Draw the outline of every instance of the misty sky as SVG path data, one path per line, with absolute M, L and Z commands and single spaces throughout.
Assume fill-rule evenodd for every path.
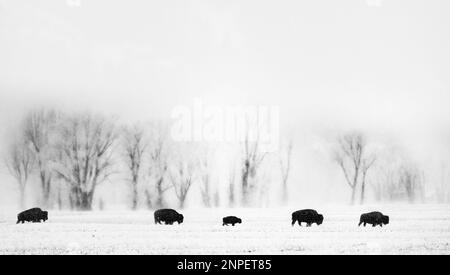
M 450 0 L 369 0 L 267 1 L 263 0 L 223 1 L 180 1 L 42 0 L 0 0 L 0 125 L 12 125 L 26 108 L 42 104 L 68 109 L 85 109 L 116 114 L 130 120 L 145 120 L 157 116 L 168 117 L 175 106 L 181 104 L 191 105 L 196 97 L 210 104 L 267 104 L 280 106 L 282 125 L 321 125 L 394 131 L 408 135 L 423 134 L 434 137 L 450 124 Z M 4 135 L 6 127 L 2 127 L 0 134 Z
M 194 97 L 202 97 L 206 102 L 233 104 L 275 104 L 280 106 L 286 119 L 335 119 L 363 121 L 385 125 L 399 124 L 414 127 L 415 122 L 421 125 L 449 122 L 450 83 L 450 1 L 353 0 L 347 1 L 124 1 L 89 0 L 8 1 L 2 0 L 0 6 L 0 87 L 1 117 L 7 115 L 10 110 L 39 102 L 102 110 L 138 117 L 149 117 L 153 114 L 169 114 L 175 104 L 191 104 Z

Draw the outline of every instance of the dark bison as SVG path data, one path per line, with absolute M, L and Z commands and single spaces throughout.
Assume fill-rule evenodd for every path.
M 297 221 L 300 227 L 302 222 L 305 222 L 309 228 L 314 222 L 318 225 L 322 224 L 324 219 L 323 215 L 317 213 L 317 211 L 311 209 L 307 209 L 303 210 L 300 210 L 292 213 L 292 227 Z
M 365 227 L 367 225 L 365 224 L 370 224 L 374 227 L 378 225 L 383 226 L 383 224 L 385 225 L 389 224 L 389 216 L 384 215 L 380 212 L 369 212 L 371 213 L 366 213 L 361 215 L 359 225 L 357 226 L 361 226 L 362 223 Z
M 228 216 L 223 218 L 223 226 L 227 225 L 227 227 L 230 223 L 233 226 L 238 223 L 239 224 L 243 223 L 241 219 L 234 216 Z
M 157 223 L 161 224 L 161 222 L 172 225 L 174 222 L 178 222 L 178 225 L 182 223 L 184 219 L 183 215 L 172 209 L 160 209 L 154 212 L 155 225 Z
M 17 223 L 32 222 L 36 223 L 39 222 L 44 221 L 44 222 L 48 220 L 48 213 L 47 211 L 43 211 L 39 208 L 33 208 L 22 212 L 18 214 L 18 218 Z

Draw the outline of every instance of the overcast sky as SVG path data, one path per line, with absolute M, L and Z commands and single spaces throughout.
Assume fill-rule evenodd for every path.
M 184 1 L 41 0 L 0 0 L 0 119 L 2 135 L 26 108 L 47 104 L 66 109 L 85 109 L 116 114 L 127 119 L 150 119 L 155 116 L 168 117 L 175 106 L 180 104 L 191 105 L 196 97 L 210 104 L 267 104 L 280 106 L 282 125 L 326 125 L 394 131 L 409 135 L 419 132 L 429 137 L 438 135 L 450 126 L 450 0 L 364 0 L 268 1 L 264 0 Z
M 416 122 L 423 126 L 439 123 L 449 123 L 450 117 L 450 1 L 377 0 L 261 1 L 170 1 L 53 0 L 41 1 L 19 0 L 0 0 L 0 91 L 1 117 L 8 116 L 9 110 L 39 103 L 48 103 L 101 110 L 136 117 L 150 117 L 154 114 L 168 115 L 176 104 L 192 104 L 193 98 L 200 97 L 207 102 L 233 104 L 279 104 L 284 119 L 364 121 L 385 126 L 397 124 L 410 127 Z

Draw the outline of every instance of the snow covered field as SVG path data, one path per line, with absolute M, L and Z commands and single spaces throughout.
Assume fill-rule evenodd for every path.
M 307 207 L 267 209 L 190 209 L 182 212 L 186 221 L 180 225 L 167 226 L 153 224 L 153 212 L 147 211 L 63 212 L 51 211 L 48 223 L 16 225 L 16 213 L 0 213 L 0 254 L 450 254 L 450 207 L 446 205 L 391 205 L 381 207 L 359 206 L 352 207 L 332 206 L 315 208 L 326 217 L 322 226 L 304 227 L 290 226 L 291 211 Z M 390 216 L 391 223 L 385 227 L 358 227 L 359 214 L 374 210 L 379 210 Z M 222 227 L 221 218 L 226 215 L 235 215 L 243 218 L 243 224 L 232 227 Z

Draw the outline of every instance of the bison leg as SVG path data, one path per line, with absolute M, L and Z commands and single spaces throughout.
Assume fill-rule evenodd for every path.
M 311 227 L 311 223 L 307 223 L 307 227 Z
M 366 227 L 366 222 L 364 222 L 364 227 Z
M 232 223 L 232 226 L 235 226 L 235 223 Z

